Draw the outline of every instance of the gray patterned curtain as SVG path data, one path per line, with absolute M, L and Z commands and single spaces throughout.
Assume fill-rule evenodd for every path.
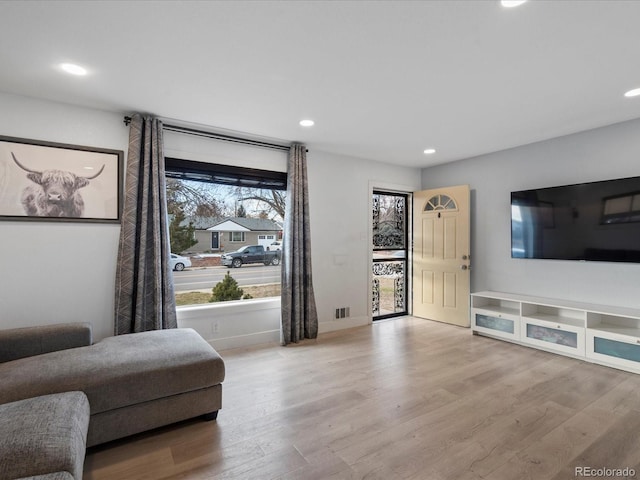
M 162 123 L 156 119 L 135 114 L 131 121 L 125 184 L 124 210 L 121 230 L 116 273 L 115 335 L 145 331 L 177 327 L 173 280 L 169 266 L 170 250 L 168 231 L 162 127 Z
M 288 161 L 288 177 L 283 246 L 281 303 L 282 309 L 281 323 L 282 337 L 282 344 L 296 343 L 305 338 L 316 338 L 318 331 L 318 321 L 312 281 L 307 174 L 306 149 L 303 144 L 293 144 L 290 149 Z

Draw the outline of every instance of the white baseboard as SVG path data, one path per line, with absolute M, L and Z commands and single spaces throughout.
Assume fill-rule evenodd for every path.
M 254 333 L 244 334 L 220 338 L 210 339 L 208 341 L 217 351 L 252 346 L 262 344 L 280 344 L 280 329 Z M 335 320 L 319 322 L 319 335 L 331 332 L 358 327 L 371 324 L 371 320 L 366 317 L 355 317 Z
M 358 327 L 368 325 L 372 323 L 370 317 L 355 317 L 351 318 L 346 318 L 335 320 L 325 321 L 319 322 L 319 334 L 320 334 L 346 329 Z

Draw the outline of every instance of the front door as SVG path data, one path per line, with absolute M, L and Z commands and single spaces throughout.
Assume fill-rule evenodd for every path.
M 413 316 L 469 327 L 470 261 L 470 236 L 469 185 L 463 185 L 415 192 L 413 199 L 413 229 L 414 237 L 413 260 Z

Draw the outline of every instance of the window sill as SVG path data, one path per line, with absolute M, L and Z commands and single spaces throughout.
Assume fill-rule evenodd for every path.
M 252 299 L 232 301 L 222 302 L 214 302 L 206 304 L 187 305 L 176 307 L 177 312 L 182 316 L 204 311 L 215 311 L 219 313 L 230 312 L 237 313 L 250 312 L 274 308 L 280 308 L 281 301 L 280 297 L 267 297 L 269 298 Z

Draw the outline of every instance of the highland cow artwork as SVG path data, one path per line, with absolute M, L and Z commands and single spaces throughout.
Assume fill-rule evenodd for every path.
M 101 222 L 119 222 L 122 203 L 122 183 L 123 151 L 62 144 L 0 136 L 0 220 L 78 221 Z

